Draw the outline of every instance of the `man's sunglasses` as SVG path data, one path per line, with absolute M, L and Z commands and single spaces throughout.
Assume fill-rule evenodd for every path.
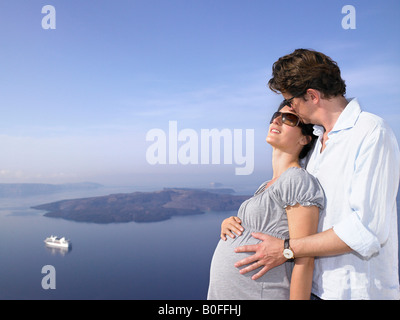
M 281 117 L 281 120 L 283 124 L 293 127 L 297 126 L 301 126 L 303 124 L 300 119 L 296 114 L 291 113 L 279 112 L 275 112 L 272 117 L 270 123 L 271 125 L 276 118 Z
M 304 92 L 302 93 L 295 95 L 292 97 L 288 99 L 284 99 L 285 106 L 286 105 L 290 107 L 292 107 L 292 100 L 295 98 L 297 98 L 305 94 Z

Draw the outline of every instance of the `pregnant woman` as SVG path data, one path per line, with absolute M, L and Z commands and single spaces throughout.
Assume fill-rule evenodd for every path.
M 223 221 L 221 228 L 221 238 L 214 253 L 211 265 L 208 299 L 213 300 L 250 299 L 254 300 L 265 299 L 310 299 L 314 258 L 295 258 L 295 254 L 291 251 L 289 238 L 298 238 L 316 233 L 319 217 L 319 210 L 324 208 L 324 193 L 317 180 L 300 167 L 299 160 L 305 157 L 312 147 L 316 137 L 312 134 L 313 130 L 312 125 L 303 124 L 297 115 L 292 112 L 287 105 L 290 101 L 285 100 L 273 115 L 266 140 L 273 148 L 272 160 L 273 172 L 272 179 L 262 184 L 252 198 L 245 201 L 239 209 L 237 217 L 231 217 Z M 258 270 L 242 275 L 234 265 L 238 261 L 246 257 L 250 253 L 235 253 L 234 249 L 239 246 L 259 243 L 261 241 L 252 237 L 251 232 L 261 232 L 286 240 L 282 251 L 288 259 L 286 263 L 272 269 L 259 279 L 255 280 L 250 279 Z

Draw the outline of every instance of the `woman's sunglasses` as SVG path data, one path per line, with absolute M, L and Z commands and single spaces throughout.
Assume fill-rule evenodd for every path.
M 301 126 L 303 124 L 300 119 L 296 114 L 291 113 L 279 112 L 275 112 L 272 117 L 270 123 L 271 124 L 276 118 L 281 117 L 282 123 L 289 126 L 293 127 L 297 126 Z

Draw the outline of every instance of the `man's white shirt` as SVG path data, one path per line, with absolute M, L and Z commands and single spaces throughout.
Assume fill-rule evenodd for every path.
M 398 144 L 392 131 L 382 118 L 362 110 L 357 100 L 353 99 L 347 105 L 329 134 L 325 150 L 321 152 L 323 127 L 314 126 L 314 132 L 321 135 L 308 159 L 307 170 L 318 179 L 326 194 L 326 206 L 320 217 L 319 232 L 332 228 L 341 240 L 354 250 L 350 253 L 329 257 L 316 257 L 313 284 L 313 293 L 323 299 L 399 299 L 397 211 L 396 206 L 396 199 L 400 178 L 400 154 Z

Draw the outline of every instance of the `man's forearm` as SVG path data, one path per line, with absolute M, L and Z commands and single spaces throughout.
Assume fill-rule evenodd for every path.
M 308 257 L 329 256 L 342 254 L 347 253 L 352 251 L 352 249 L 336 235 L 333 229 L 329 229 L 329 230 L 309 236 L 303 238 L 295 239 L 290 239 L 290 246 L 294 253 L 296 257 Z

